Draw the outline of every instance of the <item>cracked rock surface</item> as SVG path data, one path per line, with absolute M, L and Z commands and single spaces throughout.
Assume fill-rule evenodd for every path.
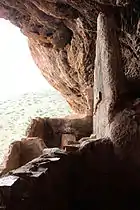
M 137 84 L 137 88 L 139 88 L 140 72 L 140 5 L 139 0 L 102 0 L 98 1 L 88 0 L 41 0 L 40 1 L 36 0 L 33 1 L 29 0 L 1 0 L 0 5 L 0 17 L 7 19 L 20 28 L 23 33 L 29 38 L 29 45 L 34 61 L 40 69 L 42 73 L 52 86 L 59 90 L 68 102 L 74 111 L 78 113 L 87 113 L 87 110 L 91 109 L 90 104 L 91 94 L 93 85 L 95 53 L 96 31 L 96 26 L 97 16 L 100 11 L 113 12 L 116 18 L 122 54 L 122 68 L 124 71 L 126 76 L 127 82 L 133 86 L 133 83 Z

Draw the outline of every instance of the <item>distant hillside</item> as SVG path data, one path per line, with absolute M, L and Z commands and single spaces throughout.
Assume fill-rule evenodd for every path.
M 2 158 L 8 146 L 12 141 L 17 140 L 18 140 L 25 135 L 25 131 L 29 123 L 31 118 L 38 117 L 38 116 L 42 117 L 49 116 L 61 116 L 68 115 L 70 112 L 70 108 L 66 102 L 60 94 L 55 90 L 50 88 L 50 89 L 46 90 L 42 90 L 39 92 L 31 93 L 27 93 L 20 96 L 14 97 L 7 100 L 0 100 L 0 159 Z

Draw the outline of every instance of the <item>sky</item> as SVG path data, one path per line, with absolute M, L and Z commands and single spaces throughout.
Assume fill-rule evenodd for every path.
M 49 85 L 35 64 L 30 53 L 28 46 L 27 39 L 20 31 L 20 29 L 11 24 L 8 20 L 0 19 L 0 99 L 4 97 L 4 98 L 12 95 L 17 95 L 28 92 L 33 91 L 37 91 L 41 89 L 47 88 Z

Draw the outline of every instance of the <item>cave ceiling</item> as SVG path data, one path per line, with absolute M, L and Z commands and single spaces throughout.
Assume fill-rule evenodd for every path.
M 0 0 L 0 17 L 9 20 L 15 25 L 20 28 L 22 33 L 28 37 L 29 47 L 31 51 L 32 57 L 44 76 L 52 86 L 56 88 L 65 98 L 75 112 L 80 113 L 86 113 L 86 110 L 89 109 L 89 90 L 93 87 L 94 71 L 94 63 L 96 51 L 95 52 L 96 36 L 96 23 L 99 12 L 104 12 L 108 15 L 109 14 L 115 15 L 122 54 L 122 68 L 125 73 L 127 81 L 140 84 L 140 5 L 140 0 L 102 0 L 98 1 L 88 0 Z

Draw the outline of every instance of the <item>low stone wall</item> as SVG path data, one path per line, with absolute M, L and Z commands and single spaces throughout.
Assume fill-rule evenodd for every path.
M 93 141 L 80 148 L 76 152 L 68 153 L 63 150 L 57 149 L 48 149 L 46 154 L 30 162 L 24 166 L 8 174 L 7 176 L 0 178 L 0 205 L 1 209 L 12 210 L 46 210 L 44 209 L 53 210 L 62 209 L 60 210 L 81 209 L 79 210 L 88 209 L 92 209 L 96 210 L 103 209 L 127 209 L 140 208 L 139 194 L 140 186 L 140 170 L 133 165 L 128 161 L 119 159 L 119 157 L 115 155 L 113 145 L 109 139 L 98 139 L 100 140 Z
M 92 130 L 92 121 L 91 117 L 85 117 L 79 118 L 79 119 L 74 116 L 75 117 L 57 118 L 37 118 L 32 120 L 31 124 L 27 130 L 27 138 L 21 139 L 21 141 L 16 141 L 11 144 L 9 148 L 8 154 L 6 154 L 3 162 L 0 167 L 0 170 L 1 174 L 5 174 L 11 170 L 18 168 L 22 166 L 35 158 L 41 156 L 39 155 L 43 154 L 44 148 L 50 148 L 56 147 L 64 149 L 70 151 L 72 150 L 75 151 L 79 145 L 78 146 L 78 142 L 81 137 L 88 136 L 91 134 Z
M 90 116 L 77 116 L 73 115 L 75 116 L 70 116 L 63 118 L 39 118 L 33 119 L 31 123 L 28 128 L 26 133 L 27 137 L 38 137 L 43 139 L 47 147 L 51 148 L 52 147 L 61 147 L 61 139 L 63 134 L 71 134 L 75 136 L 76 141 L 79 141 L 82 137 L 86 137 L 91 135 L 92 133 L 92 117 Z

